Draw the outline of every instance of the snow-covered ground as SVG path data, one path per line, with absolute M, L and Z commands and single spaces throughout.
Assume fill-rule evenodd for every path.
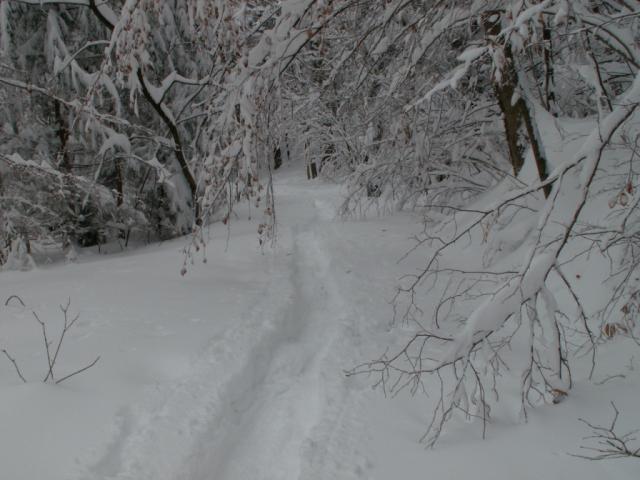
M 7 272 L 0 274 L 0 346 L 16 360 L 28 382 L 24 385 L 5 356 L 0 360 L 0 478 L 8 480 L 88 480 L 111 479 L 149 480 L 430 479 L 639 479 L 640 464 L 636 459 L 592 462 L 574 457 L 588 432 L 579 417 L 604 425 L 611 419 L 610 400 L 623 412 L 619 424 L 624 431 L 640 428 L 640 347 L 623 340 L 603 346 L 596 382 L 610 375 L 622 375 L 601 384 L 591 383 L 579 375 L 569 397 L 562 404 L 533 409 L 526 425 L 507 409 L 495 415 L 484 441 L 478 423 L 452 422 L 433 451 L 418 443 L 428 423 L 432 397 L 404 393 L 392 399 L 371 388 L 374 379 L 365 376 L 347 377 L 344 371 L 380 355 L 402 326 L 391 327 L 392 310 L 389 304 L 399 277 L 413 267 L 416 256 L 397 262 L 413 244 L 411 236 L 421 229 L 417 219 L 405 213 L 377 219 L 343 221 L 336 218 L 337 187 L 317 181 L 309 182 L 293 170 L 279 175 L 277 183 L 278 246 L 261 253 L 256 239 L 256 221 L 238 220 L 233 225 L 228 249 L 223 225 L 211 229 L 206 264 L 196 260 L 185 277 L 180 276 L 184 239 L 117 254 L 83 253 L 76 264 L 54 264 L 29 272 Z M 32 310 L 47 324 L 50 337 L 57 336 L 63 317 L 57 306 L 68 301 L 80 318 L 66 338 L 55 371 L 57 379 L 101 356 L 97 366 L 58 385 L 40 383 L 48 371 L 42 336 Z M 15 299 L 4 307 L 4 300 L 15 293 L 27 304 L 25 308 Z

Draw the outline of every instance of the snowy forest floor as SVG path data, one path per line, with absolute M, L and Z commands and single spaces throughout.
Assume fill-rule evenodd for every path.
M 367 376 L 347 377 L 344 371 L 380 355 L 400 326 L 391 327 L 393 287 L 417 258 L 397 262 L 413 244 L 411 236 L 422 228 L 417 218 L 404 213 L 382 218 L 343 221 L 335 218 L 338 188 L 320 181 L 309 182 L 294 171 L 285 171 L 276 178 L 278 243 L 261 254 L 255 233 L 258 220 L 237 219 L 231 228 L 231 240 L 226 247 L 227 228 L 219 224 L 211 229 L 206 264 L 197 260 L 184 278 L 179 275 L 185 238 L 109 256 L 85 251 L 74 265 L 51 264 L 29 272 L 8 272 L 0 274 L 0 346 L 15 358 L 28 382 L 23 384 L 5 357 L 0 363 L 0 478 L 8 480 L 88 480 L 111 479 L 150 480 L 434 479 L 638 479 L 640 464 L 637 460 L 590 461 L 573 457 L 589 432 L 579 417 L 602 425 L 611 420 L 610 400 L 622 411 L 619 425 L 624 432 L 640 427 L 640 348 L 624 340 L 603 346 L 596 381 L 620 375 L 599 385 L 580 378 L 564 403 L 531 410 L 528 423 L 519 422 L 516 413 L 497 412 L 483 441 L 479 424 L 457 421 L 449 426 L 436 448 L 428 451 L 418 441 L 427 426 L 432 399 L 422 394 L 386 398 Z M 37 312 L 55 338 L 63 318 L 57 306 L 68 300 L 80 318 L 65 340 L 58 363 L 59 377 L 101 356 L 99 363 L 90 370 L 59 385 L 41 383 L 48 370 L 40 329 L 31 312 Z M 14 300 L 4 306 L 9 295 L 20 295 L 27 307 Z

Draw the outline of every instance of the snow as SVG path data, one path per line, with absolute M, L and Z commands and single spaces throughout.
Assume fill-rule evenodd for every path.
M 98 156 L 102 156 L 107 152 L 112 149 L 118 148 L 127 153 L 131 153 L 131 147 L 129 139 L 126 135 L 105 128 L 106 137 L 99 150 Z
M 179 83 L 187 85 L 198 86 L 205 84 L 209 80 L 206 78 L 199 80 L 195 80 L 187 78 L 179 74 L 175 71 L 171 71 L 163 80 L 158 88 L 149 82 L 145 82 L 145 86 L 154 102 L 161 105 L 168 92 L 175 83 Z
M 445 364 L 451 362 L 470 351 L 474 343 L 485 337 L 491 332 L 501 328 L 506 319 L 518 312 L 522 303 L 536 294 L 542 287 L 547 274 L 556 263 L 555 251 L 535 258 L 531 266 L 523 276 L 512 279 L 505 283 L 494 296 L 488 298 L 470 316 L 461 335 L 447 353 L 440 363 Z
M 482 441 L 479 423 L 451 422 L 436 449 L 427 450 L 418 441 L 426 429 L 434 398 L 402 392 L 394 398 L 385 398 L 366 376 L 346 377 L 344 371 L 380 355 L 390 345 L 399 342 L 407 326 L 391 324 L 391 300 L 398 277 L 421 266 L 424 250 L 399 261 L 421 228 L 413 214 L 400 213 L 384 218 L 343 221 L 335 216 L 340 188 L 320 181 L 308 182 L 300 171 L 279 171 L 275 186 L 279 238 L 276 248 L 261 253 L 255 233 L 258 220 L 246 220 L 247 212 L 239 209 L 240 219 L 231 224 L 231 241 L 226 245 L 227 229 L 221 225 L 210 227 L 206 265 L 197 257 L 184 278 L 179 275 L 185 238 L 107 256 L 84 250 L 73 265 L 50 264 L 29 272 L 5 272 L 0 275 L 0 343 L 16 360 L 29 383 L 22 384 L 9 361 L 0 361 L 0 461 L 2 478 L 14 480 L 117 480 L 362 479 L 416 478 L 455 479 L 637 479 L 638 460 L 591 462 L 574 457 L 588 432 L 578 417 L 605 424 L 610 418 L 608 403 L 613 400 L 622 412 L 621 427 L 626 431 L 640 426 L 637 404 L 640 382 L 637 345 L 625 339 L 603 345 L 595 384 L 587 381 L 588 368 L 575 372 L 575 387 L 563 403 L 530 410 L 528 423 L 520 422 L 513 406 L 518 400 L 506 395 L 507 408 L 494 412 L 487 439 Z M 57 367 L 58 377 L 102 356 L 97 366 L 58 385 L 40 383 L 47 370 L 39 328 L 30 311 L 37 311 L 54 338 L 63 320 L 57 306 L 69 299 L 80 320 L 68 334 Z M 551 260 L 541 256 L 522 288 L 524 292 L 540 283 L 533 273 L 546 271 Z M 461 246 L 449 254 L 451 264 L 479 257 Z M 582 293 L 598 288 L 597 277 L 585 273 Z M 505 262 L 520 260 L 529 247 L 523 244 Z M 26 307 L 14 300 L 4 307 L 6 297 L 19 294 Z M 490 326 L 468 322 L 476 330 Z M 625 375 L 602 383 L 609 375 Z

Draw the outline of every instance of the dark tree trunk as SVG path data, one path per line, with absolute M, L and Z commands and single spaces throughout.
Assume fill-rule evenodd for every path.
M 524 164 L 527 143 L 531 147 L 540 179 L 542 182 L 548 177 L 547 164 L 541 140 L 537 134 L 534 116 L 524 99 L 519 96 L 519 84 L 512 51 L 509 44 L 502 46 L 504 53 L 504 64 L 500 72 L 494 73 L 492 81 L 496 98 L 502 114 L 510 161 L 515 177 L 519 174 Z M 495 43 L 495 38 L 500 32 L 499 14 L 495 13 L 491 16 L 486 18 L 484 22 L 486 33 L 491 37 L 487 40 Z M 546 185 L 543 190 L 546 199 L 550 194 L 551 185 Z
M 60 144 L 58 152 L 58 162 L 65 172 L 71 172 L 72 166 L 68 150 L 68 142 L 70 133 L 62 113 L 62 103 L 54 99 L 54 114 L 58 127 L 56 131 Z
M 307 175 L 308 179 L 312 179 L 316 178 L 318 173 L 317 171 L 317 167 L 315 162 L 312 162 L 307 165 Z
M 117 196 L 116 201 L 118 208 L 122 205 L 124 201 L 124 178 L 122 161 L 117 159 L 115 160 L 116 180 L 116 190 Z
M 518 100 L 514 106 L 512 102 L 515 91 L 515 86 L 511 80 L 503 78 L 500 82 L 494 81 L 494 90 L 502 114 L 510 161 L 515 176 L 519 175 L 524 163 L 524 146 L 521 140 L 520 135 L 521 120 L 519 104 L 521 100 Z
M 281 148 L 277 146 L 274 150 L 273 159 L 274 157 L 274 170 L 275 170 L 279 169 L 282 165 L 282 159 Z
M 532 150 L 540 180 L 544 181 L 548 178 L 547 161 L 542 148 L 541 140 L 538 136 L 531 113 L 525 101 L 521 99 L 519 101 L 521 113 Z M 548 184 L 543 187 L 545 198 L 548 198 L 551 192 L 551 184 Z
M 544 95 L 545 109 L 555 116 L 557 115 L 557 111 L 555 91 L 555 83 L 552 42 L 551 29 L 543 18 L 542 20 L 543 26 L 543 44 L 544 70 Z

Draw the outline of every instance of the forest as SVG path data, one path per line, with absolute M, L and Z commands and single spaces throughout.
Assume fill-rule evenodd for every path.
M 640 1 L 625 0 L 0 0 L 0 373 L 0 476 L 9 479 L 306 479 L 411 478 L 432 467 L 435 478 L 638 478 L 640 375 L 640 204 Z M 31 455 L 26 451 L 42 427 L 60 442 L 40 440 Z

